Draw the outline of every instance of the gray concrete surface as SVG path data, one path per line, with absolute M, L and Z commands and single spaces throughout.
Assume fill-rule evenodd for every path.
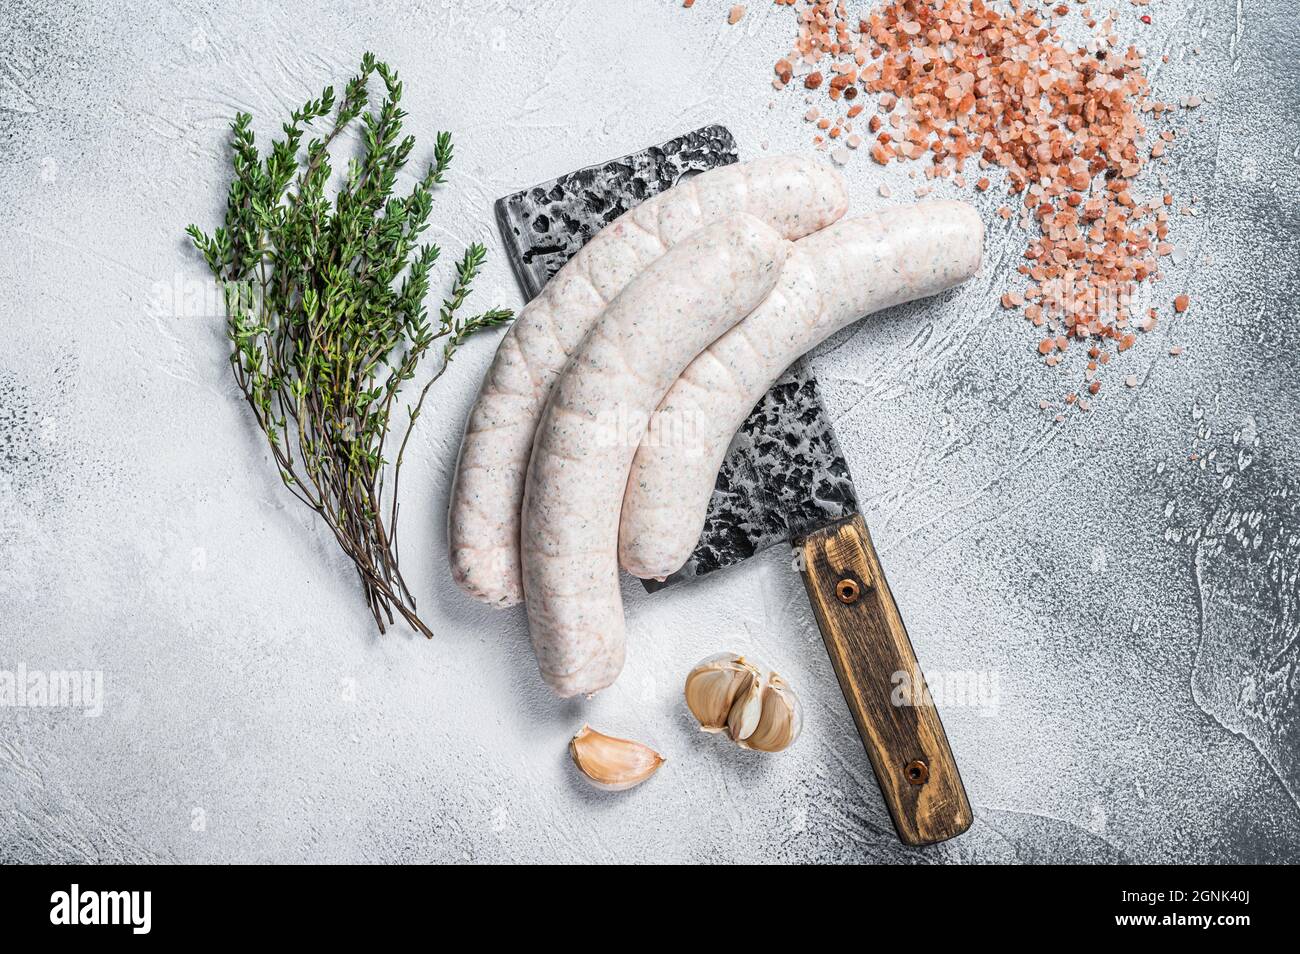
M 1056 426 L 1036 405 L 1075 386 L 1079 369 L 1050 371 L 1034 360 L 1029 326 L 995 305 L 1023 238 L 993 216 L 1002 183 L 977 200 L 991 225 L 984 275 L 940 300 L 898 309 L 836 337 L 814 359 L 892 583 L 927 671 L 996 677 L 996 706 L 953 697 L 941 709 L 978 818 L 965 837 L 921 852 L 897 844 L 804 599 L 784 554 L 650 598 L 628 581 L 629 662 L 619 683 L 589 703 L 553 701 L 535 673 L 522 610 L 495 612 L 462 599 L 447 578 L 442 517 L 460 426 L 495 341 L 475 340 L 458 356 L 414 442 L 404 556 L 437 639 L 375 634 L 346 562 L 282 488 L 228 376 L 221 327 L 203 269 L 181 236 L 186 223 L 215 224 L 227 181 L 225 126 L 236 109 L 250 109 L 263 139 L 310 93 L 347 77 L 366 47 L 400 68 L 423 155 L 439 127 L 456 131 L 458 163 L 433 215 L 436 237 L 451 249 L 480 238 L 494 251 L 475 302 L 519 301 L 492 228 L 491 200 L 524 185 L 715 120 L 734 130 L 745 155 L 809 148 L 802 96 L 770 90 L 771 63 L 789 47 L 790 13 L 757 0 L 735 28 L 717 2 L 387 4 L 16 2 L 0 15 L 0 671 L 102 673 L 102 712 L 34 706 L 0 708 L 0 860 L 367 861 L 1300 861 L 1297 665 L 1300 654 L 1300 499 L 1295 301 L 1300 291 L 1300 31 L 1291 2 L 1156 2 L 1150 28 L 1119 4 L 1121 33 L 1170 58 L 1150 71 L 1162 98 L 1208 93 L 1164 167 L 1181 202 L 1195 194 L 1200 215 L 1175 218 L 1173 239 L 1185 253 L 1155 294 L 1190 293 L 1194 307 L 1121 357 L 1139 388 L 1107 387 L 1090 412 Z M 694 660 L 726 647 L 759 654 L 789 677 L 808 707 L 804 738 L 784 756 L 761 759 L 694 731 L 678 688 Z M 584 722 L 655 744 L 670 760 L 653 781 L 620 797 L 589 791 L 568 766 L 565 741 Z M 880 205 L 879 183 L 904 196 L 905 174 L 855 157 L 846 169 L 857 211 Z

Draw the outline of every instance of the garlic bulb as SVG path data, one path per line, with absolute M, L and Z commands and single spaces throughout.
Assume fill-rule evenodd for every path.
M 665 760 L 652 749 L 639 742 L 605 735 L 584 725 L 570 742 L 570 754 L 576 766 L 593 786 L 608 791 L 622 791 L 636 786 L 654 774 Z
M 755 661 L 730 653 L 722 653 L 704 659 L 692 669 L 685 682 L 686 703 L 704 731 L 715 733 L 725 731 L 731 739 L 746 748 L 768 752 L 781 751 L 793 743 L 801 731 L 802 715 L 799 701 L 792 689 L 780 676 Z

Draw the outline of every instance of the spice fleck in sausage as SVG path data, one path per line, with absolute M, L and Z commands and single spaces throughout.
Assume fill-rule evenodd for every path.
M 594 692 L 612 683 L 623 666 L 624 624 L 618 578 L 618 521 L 629 469 L 650 416 L 683 369 L 705 348 L 760 303 L 775 284 L 791 244 L 764 222 L 743 213 L 700 230 L 668 251 L 627 286 L 591 328 L 551 392 L 537 430 L 526 481 L 521 542 L 523 581 L 532 640 L 543 677 L 561 697 Z
M 628 572 L 645 579 L 662 579 L 679 569 L 692 553 L 703 526 L 714 483 L 732 437 L 764 393 L 792 362 L 831 334 L 873 310 L 935 294 L 972 276 L 980 265 L 984 227 L 976 210 L 966 203 L 945 201 L 902 206 L 841 222 L 794 243 L 776 287 L 760 306 L 695 359 L 659 405 L 634 460 L 622 509 L 620 529 L 620 562 Z
M 464 591 L 479 600 L 501 606 L 516 604 L 522 597 L 518 549 L 520 508 L 527 465 L 537 421 L 556 376 L 603 308 L 638 274 L 676 243 L 698 229 L 736 213 L 752 213 L 788 239 L 803 237 L 842 217 L 847 207 L 847 193 L 840 173 L 814 159 L 787 156 L 762 159 L 701 173 L 628 211 L 596 235 L 519 314 L 501 342 L 469 417 L 462 444 L 449 507 L 449 557 L 453 578 Z

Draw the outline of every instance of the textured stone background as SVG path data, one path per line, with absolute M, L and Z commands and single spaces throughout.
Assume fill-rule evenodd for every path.
M 741 25 L 725 26 L 725 4 L 543 2 L 327 4 L 18 2 L 0 16 L 0 668 L 103 670 L 106 708 L 97 720 L 70 710 L 0 708 L 0 860 L 335 860 L 1300 861 L 1297 683 L 1300 545 L 1295 298 L 1300 292 L 1300 33 L 1290 1 L 1153 2 L 1149 28 L 1123 3 L 1120 30 L 1170 61 L 1151 70 L 1158 95 L 1214 94 L 1179 120 L 1185 131 L 1165 167 L 1181 203 L 1196 194 L 1201 215 L 1174 221 L 1184 259 L 1156 292 L 1161 304 L 1185 289 L 1195 304 L 1122 357 L 1142 386 L 1129 392 L 1114 373 L 1092 412 L 1055 426 L 1036 404 L 1076 386 L 1078 369 L 1050 371 L 1032 359 L 1029 326 L 994 305 L 1023 239 L 993 216 L 1002 185 L 978 199 L 991 228 L 985 274 L 942 300 L 899 309 L 853 328 L 822 349 L 815 363 L 918 652 L 928 671 L 996 671 L 997 711 L 949 704 L 942 711 L 978 820 L 954 842 L 917 852 L 898 846 L 795 576 L 781 555 L 649 598 L 629 581 L 630 661 L 618 685 L 589 703 L 552 701 L 534 671 L 522 610 L 500 613 L 468 603 L 447 580 L 442 519 L 459 428 L 495 342 L 472 342 L 440 385 L 438 414 L 424 419 L 408 481 L 406 557 L 437 639 L 374 634 L 346 562 L 280 487 L 232 385 L 203 270 L 180 234 L 187 222 L 216 223 L 227 179 L 225 127 L 235 109 L 251 109 L 264 139 L 305 96 L 346 78 L 367 47 L 402 69 L 413 125 L 427 154 L 437 127 L 456 131 L 458 162 L 433 218 L 449 249 L 480 238 L 495 250 L 476 303 L 519 301 L 492 228 L 491 200 L 523 185 L 719 120 L 735 131 L 744 155 L 809 148 L 801 95 L 770 90 L 771 63 L 790 46 L 791 15 L 757 0 Z M 808 707 L 804 738 L 783 757 L 757 758 L 693 731 L 678 685 L 695 659 L 725 647 L 759 654 L 791 678 Z M 565 740 L 583 721 L 656 744 L 670 760 L 653 782 L 621 797 L 589 791 L 566 763 Z M 874 207 L 882 180 L 904 196 L 905 174 L 855 158 L 848 168 L 856 210 Z

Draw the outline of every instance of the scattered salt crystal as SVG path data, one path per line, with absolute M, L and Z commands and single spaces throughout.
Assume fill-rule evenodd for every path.
M 843 146 L 837 146 L 832 152 L 832 159 L 838 164 L 842 165 L 848 162 L 849 156 L 848 150 Z
M 886 198 L 890 197 L 892 193 L 888 185 L 882 183 L 879 187 L 878 191 L 880 196 Z
M 1016 270 L 1027 282 L 1015 305 L 1063 351 L 1073 341 L 1122 352 L 1155 323 L 1123 309 L 1105 310 L 1095 290 L 1159 280 L 1165 255 L 1177 266 L 1186 257 L 1168 237 L 1173 201 L 1159 159 L 1176 139 L 1169 122 L 1180 104 L 1152 98 L 1143 69 L 1147 51 L 1119 39 L 1116 13 L 1094 14 L 1085 6 L 1080 15 L 1092 34 L 1084 49 L 1057 32 L 1057 23 L 1032 4 L 1015 2 L 972 18 L 965 0 L 885 0 L 860 18 L 838 0 L 809 0 L 796 15 L 799 36 L 786 62 L 809 64 L 818 82 L 804 84 L 835 99 L 855 100 L 861 92 L 879 94 L 877 114 L 868 116 L 872 137 L 860 138 L 840 120 L 825 136 L 841 132 L 833 157 L 841 163 L 845 148 L 867 147 L 881 166 L 907 160 L 917 199 L 933 192 L 930 182 L 943 179 L 984 191 L 993 183 L 968 169 L 1004 168 L 1012 201 L 997 212 L 1009 225 L 1016 221 L 1031 235 Z M 1139 199 L 1139 175 L 1148 170 L 1163 186 L 1155 199 Z M 1194 108 L 1208 97 L 1182 96 L 1182 108 Z M 1177 211 L 1194 217 L 1202 212 L 1195 200 Z M 1096 365 L 1104 364 L 1108 351 L 1090 355 Z M 1144 114 L 1165 127 L 1157 136 Z M 864 111 L 861 100 L 850 109 L 850 118 Z M 805 118 L 813 123 L 822 117 L 813 107 Z M 1043 355 L 1046 363 L 1057 364 L 1058 352 Z M 816 136 L 819 150 L 831 145 Z M 1130 0 L 1143 8 L 1149 0 Z

